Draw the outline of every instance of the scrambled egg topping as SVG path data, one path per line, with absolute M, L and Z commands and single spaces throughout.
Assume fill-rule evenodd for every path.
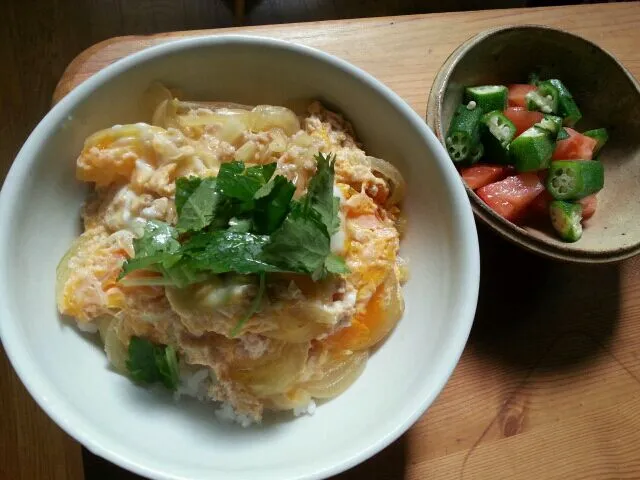
M 132 336 L 145 337 L 157 343 L 174 345 L 181 357 L 181 372 L 187 377 L 203 367 L 208 370 L 197 386 L 199 397 L 229 403 L 238 414 L 259 422 L 264 409 L 294 409 L 308 404 L 312 398 L 334 397 L 355 380 L 364 367 L 368 348 L 385 338 L 404 311 L 400 285 L 404 275 L 399 260 L 398 206 L 388 202 L 396 185 L 372 167 L 366 155 L 356 143 L 350 124 L 315 102 L 303 118 L 282 107 L 261 106 L 250 109 L 167 101 L 154 114 L 154 124 L 119 125 L 90 135 L 77 161 L 77 178 L 96 185 L 83 210 L 85 232 L 75 241 L 58 268 L 57 299 L 60 312 L 73 317 L 86 329 L 93 325 L 100 330 L 111 364 L 124 371 L 127 346 Z M 264 305 L 243 326 L 239 337 L 230 338 L 229 333 L 257 293 L 257 278 L 229 274 L 183 288 L 156 286 L 123 286 L 117 279 L 124 261 L 135 256 L 133 242 L 149 219 L 175 224 L 177 217 L 174 199 L 176 178 L 187 176 L 216 176 L 220 165 L 236 159 L 252 165 L 277 162 L 276 174 L 285 176 L 296 185 L 296 196 L 302 195 L 315 171 L 314 155 L 319 152 L 336 154 L 334 195 L 340 199 L 340 228 L 331 238 L 331 251 L 344 257 L 350 274 L 330 276 L 318 282 L 299 274 L 269 274 Z M 142 270 L 131 275 L 146 276 Z

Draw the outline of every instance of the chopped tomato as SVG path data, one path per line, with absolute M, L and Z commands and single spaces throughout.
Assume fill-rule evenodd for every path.
M 518 175 L 508 177 L 504 180 L 487 185 L 477 190 L 478 196 L 491 208 L 497 213 L 504 218 L 511 221 L 515 221 L 519 219 L 531 203 L 544 189 L 544 187 L 539 178 L 535 173 L 523 173 Z
M 528 93 L 537 89 L 537 87 L 532 85 L 526 84 L 512 84 L 508 86 L 508 106 L 514 106 L 526 108 L 526 100 L 525 98 Z
M 475 190 L 489 184 L 503 179 L 508 175 L 513 172 L 513 167 L 506 165 L 502 165 L 482 164 L 460 169 L 460 174 L 467 185 L 473 190 Z
M 532 201 L 530 206 L 528 210 L 531 215 L 536 217 L 549 215 L 549 204 L 554 200 L 550 193 L 546 190 L 544 190 Z
M 549 205 L 553 200 L 553 198 L 549 192 L 545 190 L 536 197 L 531 203 L 528 209 L 528 213 L 535 217 L 543 217 L 549 215 Z M 582 207 L 582 221 L 587 220 L 592 217 L 596 210 L 597 206 L 597 198 L 595 194 L 586 197 L 578 201 Z
M 578 159 L 588 160 L 592 159 L 594 149 L 597 143 L 595 139 L 585 136 L 570 128 L 566 127 L 565 129 L 570 137 L 563 140 L 558 141 L 553 154 L 552 159 L 557 160 L 580 160 Z
M 597 206 L 597 199 L 596 194 L 592 194 L 578 201 L 582 207 L 582 219 L 587 220 L 592 217 L 596 210 Z
M 540 112 L 526 110 L 524 107 L 513 107 L 509 106 L 504 112 L 505 116 L 516 126 L 516 136 L 517 136 L 543 119 L 543 114 Z

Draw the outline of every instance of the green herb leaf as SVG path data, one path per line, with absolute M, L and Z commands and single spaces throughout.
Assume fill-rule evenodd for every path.
M 136 337 L 132 337 L 129 344 L 126 365 L 130 375 L 137 382 L 149 384 L 160 382 L 164 384 L 168 389 L 176 390 L 179 380 L 179 372 L 177 356 L 174 348 L 170 346 L 157 345 L 144 338 Z
M 339 200 L 333 195 L 334 179 L 334 169 L 335 157 L 332 158 L 331 154 L 327 155 L 320 153 L 316 155 L 317 165 L 316 173 L 309 182 L 306 194 L 303 201 L 307 207 L 315 209 L 320 215 L 324 224 L 326 225 L 329 235 L 335 233 L 339 227 L 339 219 L 338 214 Z
M 278 271 L 278 268 L 262 260 L 263 247 L 269 242 L 269 236 L 227 231 L 203 232 L 195 235 L 183 245 L 183 258 L 177 266 L 189 268 L 193 271 L 204 271 L 214 274 L 233 272 L 244 274 Z
M 324 266 L 328 272 L 336 274 L 346 274 L 350 272 L 343 258 L 333 253 L 330 253 L 325 260 Z
M 191 176 L 193 177 L 180 177 L 175 180 L 176 187 L 175 200 L 176 210 L 179 216 L 181 214 L 183 205 L 185 204 L 187 200 L 201 183 L 203 178 Z
M 135 257 L 124 262 L 119 279 L 125 276 L 135 270 L 146 268 L 159 263 L 169 266 L 179 258 L 178 252 L 180 248 L 180 244 L 177 239 L 177 230 L 166 223 L 154 220 L 146 223 L 142 237 L 133 241 Z
M 262 272 L 259 276 L 259 286 L 258 291 L 249 309 L 245 314 L 238 322 L 235 326 L 230 333 L 231 338 L 235 337 L 241 330 L 246 321 L 250 319 L 255 313 L 259 311 L 264 294 L 266 285 L 266 274 Z
M 251 167 L 246 170 L 243 162 L 239 162 L 233 161 L 222 165 L 219 170 L 217 178 L 218 191 L 221 195 L 244 202 L 251 202 L 256 193 L 270 178 L 275 170 L 276 163 Z
M 272 163 L 256 166 L 250 167 L 246 169 L 245 174 L 249 177 L 255 178 L 262 184 L 266 184 L 272 177 L 275 172 L 277 165 L 274 161 Z
M 179 213 L 179 219 L 175 228 L 180 232 L 195 231 L 201 230 L 211 223 L 215 213 L 219 200 L 219 195 L 216 189 L 216 179 L 210 177 L 202 179 L 198 186 L 192 190 L 192 186 L 196 183 L 187 179 L 188 183 L 182 182 L 180 184 L 176 183 L 176 209 Z M 177 199 L 181 197 L 181 205 L 178 211 Z M 186 197 L 187 190 L 192 192 Z M 186 190 L 182 190 L 185 186 Z
M 325 259 L 330 252 L 330 238 L 319 214 L 314 210 L 305 211 L 303 205 L 298 202 L 294 202 L 290 212 L 280 227 L 272 233 L 271 240 L 264 248 L 262 259 L 267 263 L 273 265 L 285 271 L 312 274 L 318 270 L 324 268 Z
M 270 181 L 257 191 L 254 197 L 255 203 L 255 209 L 253 213 L 253 222 L 258 233 L 265 234 L 270 234 L 276 230 L 282 223 L 289 211 L 290 204 L 296 189 L 295 185 L 283 176 L 276 176 Z

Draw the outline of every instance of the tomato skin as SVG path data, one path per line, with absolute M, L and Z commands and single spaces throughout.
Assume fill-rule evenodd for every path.
M 581 134 L 575 130 L 568 127 L 564 127 L 570 138 L 558 141 L 552 156 L 552 160 L 591 160 L 592 158 L 594 149 L 597 143 L 598 142 L 594 139 Z
M 516 126 L 516 136 L 517 136 L 543 119 L 543 115 L 541 112 L 529 111 L 525 108 L 521 107 L 508 107 L 504 112 L 505 116 Z
M 508 107 L 521 107 L 526 108 L 526 98 L 525 98 L 528 93 L 537 89 L 537 87 L 532 85 L 526 84 L 511 84 L 507 86 L 508 88 Z
M 597 203 L 598 203 L 597 199 L 596 194 L 592 194 L 578 201 L 582 207 L 582 220 L 584 221 L 590 219 L 594 215 L 597 208 Z
M 478 196 L 492 209 L 499 215 L 508 220 L 512 221 L 516 221 L 522 218 L 528 207 L 538 195 L 544 191 L 544 187 L 536 173 L 528 172 L 508 177 L 503 180 L 485 186 L 477 190 Z
M 528 209 L 528 213 L 532 216 L 537 217 L 549 217 L 549 206 L 553 199 L 550 193 L 546 190 L 544 190 L 532 201 Z
M 533 200 L 527 210 L 527 213 L 532 217 L 536 218 L 549 216 L 549 206 L 553 199 L 553 198 L 549 192 L 545 190 Z M 582 220 L 585 221 L 593 216 L 597 208 L 597 199 L 596 194 L 592 194 L 578 201 L 582 207 Z
M 489 184 L 503 179 L 511 173 L 513 173 L 513 167 L 505 165 L 481 164 L 460 169 L 460 173 L 467 186 L 473 190 L 475 190 Z

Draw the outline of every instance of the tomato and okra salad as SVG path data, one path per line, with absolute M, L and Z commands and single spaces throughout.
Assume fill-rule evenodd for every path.
M 497 214 L 514 223 L 520 223 L 533 217 L 547 216 L 558 235 L 564 241 L 575 242 L 582 236 L 582 223 L 594 214 L 597 204 L 596 193 L 604 187 L 604 169 L 597 156 L 609 137 L 606 129 L 601 128 L 580 133 L 573 128 L 582 116 L 573 96 L 559 79 L 542 80 L 532 77 L 529 84 L 493 85 L 467 87 L 464 92 L 463 102 L 454 113 L 445 141 L 448 152 L 467 185 Z

